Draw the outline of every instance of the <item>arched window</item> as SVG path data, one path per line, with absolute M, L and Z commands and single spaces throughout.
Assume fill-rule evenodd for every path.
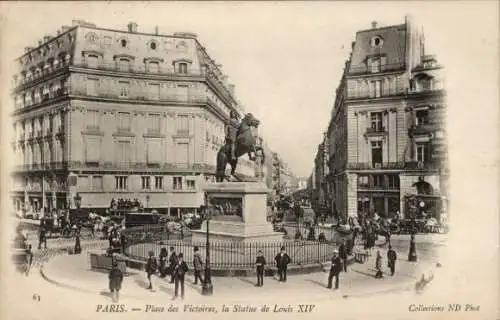
M 123 39 L 120 41 L 121 47 L 126 48 L 127 46 L 127 41 L 124 39 Z

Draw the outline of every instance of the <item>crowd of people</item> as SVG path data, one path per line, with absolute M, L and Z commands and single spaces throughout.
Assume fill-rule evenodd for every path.
M 120 198 L 116 200 L 113 197 L 110 204 L 110 209 L 115 210 L 128 210 L 136 208 L 143 208 L 143 206 L 141 202 L 136 198 L 132 199 L 124 199 Z

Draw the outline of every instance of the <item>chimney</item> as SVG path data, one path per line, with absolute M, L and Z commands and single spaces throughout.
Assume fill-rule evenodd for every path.
M 44 43 L 43 42 L 42 40 L 38 40 L 38 46 L 40 46 Z
M 159 30 L 158 26 L 155 26 L 154 33 L 156 35 L 158 35 L 159 34 Z
M 52 40 L 52 36 L 44 36 L 44 42 L 48 42 L 51 38 Z
M 134 22 L 130 22 L 130 24 L 129 22 L 127 26 L 128 28 L 128 32 L 135 33 L 137 33 L 138 24 Z
M 25 53 L 27 53 L 35 48 L 31 47 L 25 47 Z
M 371 25 L 372 27 L 372 29 L 376 29 L 378 24 L 377 21 L 372 21 Z

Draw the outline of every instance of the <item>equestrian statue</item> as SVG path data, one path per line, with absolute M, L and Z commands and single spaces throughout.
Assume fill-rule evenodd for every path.
M 216 182 L 223 182 L 225 179 L 230 180 L 226 175 L 226 168 L 228 163 L 231 168 L 230 175 L 241 181 L 235 174 L 239 157 L 245 154 L 248 154 L 250 160 L 255 162 L 257 152 L 261 152 L 261 160 L 263 165 L 265 156 L 262 146 L 258 145 L 255 137 L 252 131 L 252 127 L 258 127 L 260 121 L 254 117 L 251 113 L 247 113 L 239 123 L 238 116 L 235 111 L 231 111 L 229 121 L 226 127 L 226 138 L 225 143 L 220 149 L 217 154 L 216 177 Z

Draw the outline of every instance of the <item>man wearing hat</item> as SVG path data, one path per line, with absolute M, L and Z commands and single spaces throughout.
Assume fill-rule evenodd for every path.
M 339 287 L 339 275 L 342 269 L 341 263 L 342 265 L 342 263 L 340 258 L 338 249 L 335 249 L 333 253 L 332 262 L 328 279 L 328 283 L 327 288 L 330 289 L 332 288 L 332 282 L 334 276 L 335 278 L 335 289 L 336 291 Z
M 282 282 L 286 282 L 287 278 L 287 266 L 291 261 L 290 257 L 288 255 L 285 250 L 285 247 L 283 246 L 278 254 L 276 255 L 275 260 L 278 271 L 279 277 L 279 281 Z
M 175 294 L 172 300 L 174 300 L 178 297 L 179 285 L 180 283 L 181 293 L 181 298 L 184 299 L 184 293 L 185 285 L 184 287 L 185 274 L 189 269 L 187 264 L 186 263 L 183 259 L 183 253 L 179 253 L 177 257 L 177 262 L 173 271 L 173 273 L 175 284 Z

